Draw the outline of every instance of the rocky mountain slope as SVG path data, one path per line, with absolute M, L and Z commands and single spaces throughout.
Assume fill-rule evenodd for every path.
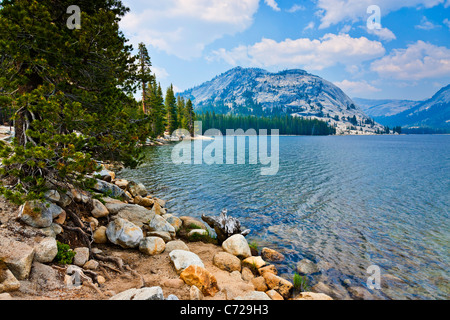
M 383 130 L 382 126 L 374 122 L 339 88 L 333 84 L 317 76 L 310 74 L 303 70 L 287 70 L 276 73 L 272 73 L 262 69 L 237 67 L 226 72 L 205 83 L 181 93 L 183 97 L 191 99 L 197 112 L 208 111 L 219 113 L 247 114 L 260 115 L 288 114 L 308 118 L 316 118 L 326 121 L 337 128 L 337 133 L 364 133 L 368 134 Z
M 356 103 L 379 123 L 389 126 L 395 126 L 399 125 L 406 128 L 410 128 L 427 127 L 437 129 L 450 129 L 450 85 L 439 90 L 433 97 L 427 100 L 423 101 L 395 100 L 368 100 L 355 98 Z

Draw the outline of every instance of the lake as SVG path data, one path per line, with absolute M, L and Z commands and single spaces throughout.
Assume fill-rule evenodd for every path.
M 372 291 L 375 297 L 383 299 L 450 299 L 449 249 L 450 231 L 449 211 L 450 205 L 450 135 L 408 135 L 392 136 L 373 136 L 279 137 L 279 170 L 275 176 L 261 176 L 261 165 L 205 165 L 172 164 L 171 155 L 174 145 L 147 148 L 145 163 L 137 169 L 121 171 L 119 177 L 141 181 L 155 196 L 168 200 L 169 213 L 199 217 L 203 215 L 217 215 L 226 207 L 229 214 L 238 218 L 243 226 L 252 230 L 246 240 L 257 243 L 260 249 L 265 246 L 281 251 L 287 258 L 279 267 L 283 276 L 291 280 L 298 261 L 307 258 L 318 264 L 321 272 L 308 277 L 311 285 L 321 281 L 346 294 L 347 286 L 365 286 L 368 277 L 367 268 L 373 265 L 379 266 L 382 276 L 382 289 Z M 204 148 L 210 142 L 203 141 Z

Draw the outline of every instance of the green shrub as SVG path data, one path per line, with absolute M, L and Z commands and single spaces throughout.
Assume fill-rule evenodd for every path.
M 71 250 L 69 245 L 61 243 L 62 242 L 57 241 L 57 244 L 58 252 L 55 258 L 55 261 L 60 264 L 64 265 L 69 264 L 71 264 L 76 253 L 72 250 Z
M 305 276 L 300 276 L 299 274 L 295 273 L 293 279 L 293 284 L 294 288 L 296 291 L 305 292 L 310 291 L 310 288 L 308 282 L 309 282 L 307 277 Z

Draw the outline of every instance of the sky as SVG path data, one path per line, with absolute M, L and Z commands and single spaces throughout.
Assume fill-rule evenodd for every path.
M 201 84 L 236 66 L 262 68 L 272 72 L 288 69 L 302 69 L 334 83 L 352 98 L 425 100 L 429 98 L 444 86 L 450 84 L 450 0 L 315 0 L 309 1 L 287 0 L 123 0 L 130 10 L 120 23 L 121 29 L 135 49 L 140 42 L 146 43 L 152 62 L 152 69 L 164 89 L 173 84 L 175 90 L 179 92 Z

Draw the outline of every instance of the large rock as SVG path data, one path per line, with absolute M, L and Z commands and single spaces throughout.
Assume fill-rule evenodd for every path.
M 149 230 L 152 231 L 159 231 L 168 232 L 173 237 L 175 237 L 176 233 L 174 227 L 163 218 L 162 217 L 158 215 L 154 215 L 150 221 L 148 221 Z
M 239 234 L 236 234 L 230 237 L 222 243 L 222 248 L 227 252 L 234 255 L 242 258 L 246 258 L 251 256 L 251 253 L 250 248 L 247 241 L 243 235 Z
M 275 250 L 265 247 L 262 250 L 261 255 L 264 260 L 269 261 L 282 261 L 285 259 L 284 255 Z
M 135 181 L 130 181 L 128 185 L 128 190 L 133 197 L 139 196 L 143 197 L 147 196 L 148 193 L 145 186 L 141 183 L 133 182 Z
M 255 271 L 255 272 L 266 265 L 266 262 L 260 257 L 262 256 L 252 256 L 247 258 L 242 261 L 242 265 L 250 268 L 250 269 Z
M 108 214 L 109 216 L 109 212 L 105 205 L 102 204 L 99 200 L 95 199 L 93 199 L 92 206 L 93 204 L 93 209 L 91 212 L 92 216 L 96 218 L 102 218 L 107 216 Z
M 320 271 L 316 264 L 310 260 L 305 258 L 297 263 L 297 270 L 300 274 L 305 275 L 312 274 L 316 273 Z
M 176 233 L 177 232 L 181 229 L 182 223 L 183 223 L 181 219 L 171 214 L 166 214 L 162 216 L 166 221 L 174 227 Z
M 263 278 L 264 278 L 268 287 L 275 290 L 286 299 L 290 296 L 291 291 L 293 287 L 292 283 L 284 279 L 269 272 L 267 272 L 263 274 Z
M 35 249 L 26 244 L 22 242 L 16 241 L 10 238 L 0 236 L 0 258 L 7 266 L 18 280 L 22 280 L 27 279 L 30 273 L 33 260 L 35 253 Z
M 133 223 L 139 227 L 142 228 L 144 224 L 148 224 L 149 221 L 152 220 L 155 215 L 153 212 L 141 206 L 133 204 L 128 204 L 117 202 L 107 202 L 105 206 L 108 210 L 110 214 L 114 218 L 120 218 L 125 219 Z
M 130 289 L 122 292 L 110 298 L 109 300 L 164 300 L 163 292 L 161 287 L 155 286 L 157 287 L 150 287 L 138 289 Z
M 188 267 L 192 265 L 196 265 L 199 266 L 204 267 L 204 265 L 201 259 L 194 253 L 189 251 L 181 250 L 174 250 L 169 253 L 169 255 L 171 260 L 178 274 L 179 273 L 180 273 Z
M 115 184 L 122 189 L 125 190 L 127 189 L 129 183 L 130 182 L 124 179 L 118 179 L 114 181 Z
M 25 223 L 33 227 L 38 228 L 46 228 L 51 226 L 54 219 L 60 215 L 63 214 L 64 210 L 56 204 L 46 201 L 42 202 L 35 200 L 33 201 L 27 201 L 24 205 L 20 207 L 19 218 Z
M 178 218 L 182 220 L 182 226 L 183 228 L 192 229 L 203 229 L 207 230 L 207 228 L 205 224 L 200 220 L 193 217 L 187 216 L 180 216 L 182 217 Z
M 230 272 L 237 271 L 241 272 L 241 263 L 240 259 L 233 255 L 229 253 L 225 252 L 219 252 L 214 255 L 213 260 L 213 264 L 219 268 L 226 271 Z
M 60 275 L 58 271 L 49 266 L 35 261 L 32 265 L 30 276 L 30 282 L 36 285 L 36 287 L 32 288 L 32 293 L 36 294 L 35 290 L 48 291 L 56 290 L 61 288 L 63 284 L 60 278 Z
M 12 273 L 7 267 L 5 263 L 0 260 L 0 293 L 16 291 L 20 288 L 20 282 L 16 279 Z
M 113 243 L 119 245 L 123 248 L 134 248 L 138 247 L 140 243 L 144 236 L 142 231 L 139 227 L 127 220 L 120 218 L 118 218 L 113 221 L 109 223 L 107 227 L 106 234 L 109 240 Z
M 132 200 L 124 193 L 126 192 L 116 185 L 108 182 L 97 179 L 97 181 L 93 188 L 95 190 L 103 194 L 105 194 L 115 198 L 122 198 L 126 200 Z
M 167 232 L 161 231 L 148 231 L 147 234 L 147 236 L 152 237 L 158 237 L 165 241 L 163 242 L 168 242 L 172 240 L 172 235 Z
M 156 255 L 162 253 L 165 249 L 165 243 L 163 239 L 159 237 L 146 237 L 140 242 L 139 247 L 139 251 L 145 254 L 150 255 Z
M 45 263 L 49 263 L 53 261 L 57 254 L 58 253 L 57 242 L 53 237 L 48 237 L 39 242 L 35 247 L 35 253 L 34 260 L 38 262 Z
M 180 278 L 187 284 L 191 286 L 197 286 L 205 296 L 214 296 L 219 290 L 216 278 L 207 270 L 203 267 L 196 265 L 190 265 L 180 274 Z

